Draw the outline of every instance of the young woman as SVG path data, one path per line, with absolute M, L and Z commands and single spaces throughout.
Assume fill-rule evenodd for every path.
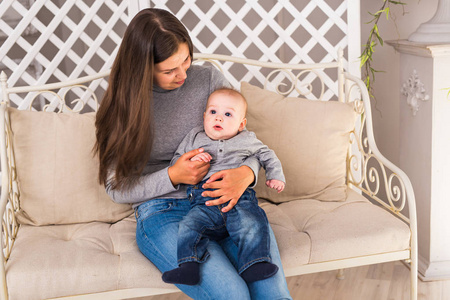
M 133 204 L 137 221 L 136 238 L 139 249 L 162 273 L 177 267 L 177 241 L 178 223 L 189 210 L 189 202 L 182 184 L 195 184 L 205 176 L 209 168 L 209 163 L 189 159 L 204 150 L 196 149 L 182 155 L 174 165 L 168 166 L 179 144 L 191 129 L 202 124 L 202 117 L 209 94 L 216 89 L 229 84 L 222 74 L 213 67 L 191 66 L 193 47 L 189 34 L 181 22 L 168 11 L 157 9 L 145 9 L 138 13 L 129 24 L 111 71 L 109 86 L 101 103 L 96 122 L 97 134 L 96 149 L 100 158 L 99 178 L 114 201 Z M 270 253 L 273 261 L 280 269 L 274 277 L 248 284 L 237 273 L 237 248 L 230 238 L 208 244 L 208 250 L 211 256 L 200 268 L 201 281 L 197 286 L 177 285 L 183 292 L 195 299 L 290 299 L 274 235 L 270 229 Z M 205 192 L 204 196 L 216 198 L 209 205 L 227 204 L 224 210 L 229 211 L 236 203 L 247 187 L 255 181 L 260 166 L 256 158 L 248 158 L 241 167 L 215 173 L 204 187 L 213 190 Z

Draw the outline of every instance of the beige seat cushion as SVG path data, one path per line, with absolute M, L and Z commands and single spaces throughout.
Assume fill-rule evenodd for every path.
M 257 196 L 277 203 L 301 199 L 315 199 L 325 201 L 343 201 L 346 197 L 346 187 L 345 183 L 346 169 L 346 157 L 349 146 L 349 136 L 355 125 L 356 115 L 352 105 L 333 101 L 315 101 L 297 98 L 286 98 L 281 95 L 242 82 L 241 91 L 248 102 L 247 129 L 255 132 L 258 138 L 276 153 L 282 164 L 286 179 L 286 188 L 281 194 L 265 186 L 265 174 L 261 171 L 258 180 L 258 184 L 255 189 Z
M 165 284 L 161 279 L 161 272 L 140 253 L 136 244 L 135 234 L 136 224 L 133 216 L 113 224 L 96 222 L 80 224 L 38 227 L 25 225 L 21 226 L 13 251 L 6 267 L 8 288 L 10 299 L 39 299 L 108 291 L 131 288 L 161 288 L 174 289 L 173 285 Z
M 349 258 L 409 249 L 410 241 L 410 229 L 405 223 L 377 205 L 373 204 L 361 195 L 348 188 L 346 202 L 328 202 L 311 199 L 297 200 L 279 204 L 275 204 L 265 200 L 260 200 L 260 205 L 266 212 L 275 232 L 278 241 L 286 238 L 277 229 L 281 219 L 284 224 L 289 224 L 291 235 L 301 233 L 309 237 L 307 243 L 310 248 L 307 263 L 314 263 Z M 297 266 L 290 255 L 283 252 L 291 246 L 279 243 L 284 268 L 288 274 L 289 269 Z
M 20 212 L 17 217 L 21 224 L 43 225 L 54 224 L 69 224 L 95 221 L 110 222 L 116 222 L 133 213 L 130 205 L 118 204 L 114 203 L 106 193 L 104 186 L 98 183 L 98 158 L 92 154 L 95 141 L 95 113 L 79 114 L 60 114 L 49 112 L 40 112 L 20 111 L 10 107 L 9 111 L 16 161 L 16 169 L 21 191 L 20 198 Z

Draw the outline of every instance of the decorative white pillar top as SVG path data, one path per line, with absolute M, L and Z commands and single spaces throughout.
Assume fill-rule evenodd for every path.
M 418 56 L 434 58 L 439 57 L 446 57 L 450 56 L 450 43 L 446 44 L 428 44 L 413 42 L 406 40 L 390 40 L 385 42 L 395 48 L 397 52 L 410 54 Z
M 409 41 L 421 43 L 446 44 L 450 44 L 450 0 L 439 0 L 437 10 L 435 14 L 432 19 L 425 23 L 422 23 L 415 32 L 410 35 L 408 39 Z

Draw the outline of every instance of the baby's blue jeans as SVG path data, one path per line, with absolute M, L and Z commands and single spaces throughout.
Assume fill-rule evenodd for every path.
M 177 252 L 179 264 L 186 262 L 204 262 L 209 256 L 207 246 L 210 240 L 222 240 L 229 235 L 238 248 L 238 273 L 240 274 L 253 264 L 264 261 L 271 262 L 269 247 L 270 243 L 268 221 L 265 212 L 258 206 L 258 202 L 253 189 L 249 188 L 244 192 L 237 203 L 230 211 L 224 213 L 220 210 L 227 205 L 225 204 L 214 206 L 206 206 L 205 202 L 214 198 L 204 197 L 200 194 L 206 190 L 202 188 L 204 181 L 196 185 L 192 185 L 188 187 L 187 192 L 190 203 L 190 210 L 180 223 L 178 234 Z

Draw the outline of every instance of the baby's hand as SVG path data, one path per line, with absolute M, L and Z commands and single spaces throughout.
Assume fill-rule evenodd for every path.
M 189 160 L 193 161 L 197 161 L 210 162 L 212 159 L 211 155 L 209 153 L 203 152 L 196 155 Z
M 278 192 L 279 193 L 284 190 L 285 184 L 285 183 L 279 180 L 273 179 L 266 181 L 266 185 L 271 188 L 276 189 Z

